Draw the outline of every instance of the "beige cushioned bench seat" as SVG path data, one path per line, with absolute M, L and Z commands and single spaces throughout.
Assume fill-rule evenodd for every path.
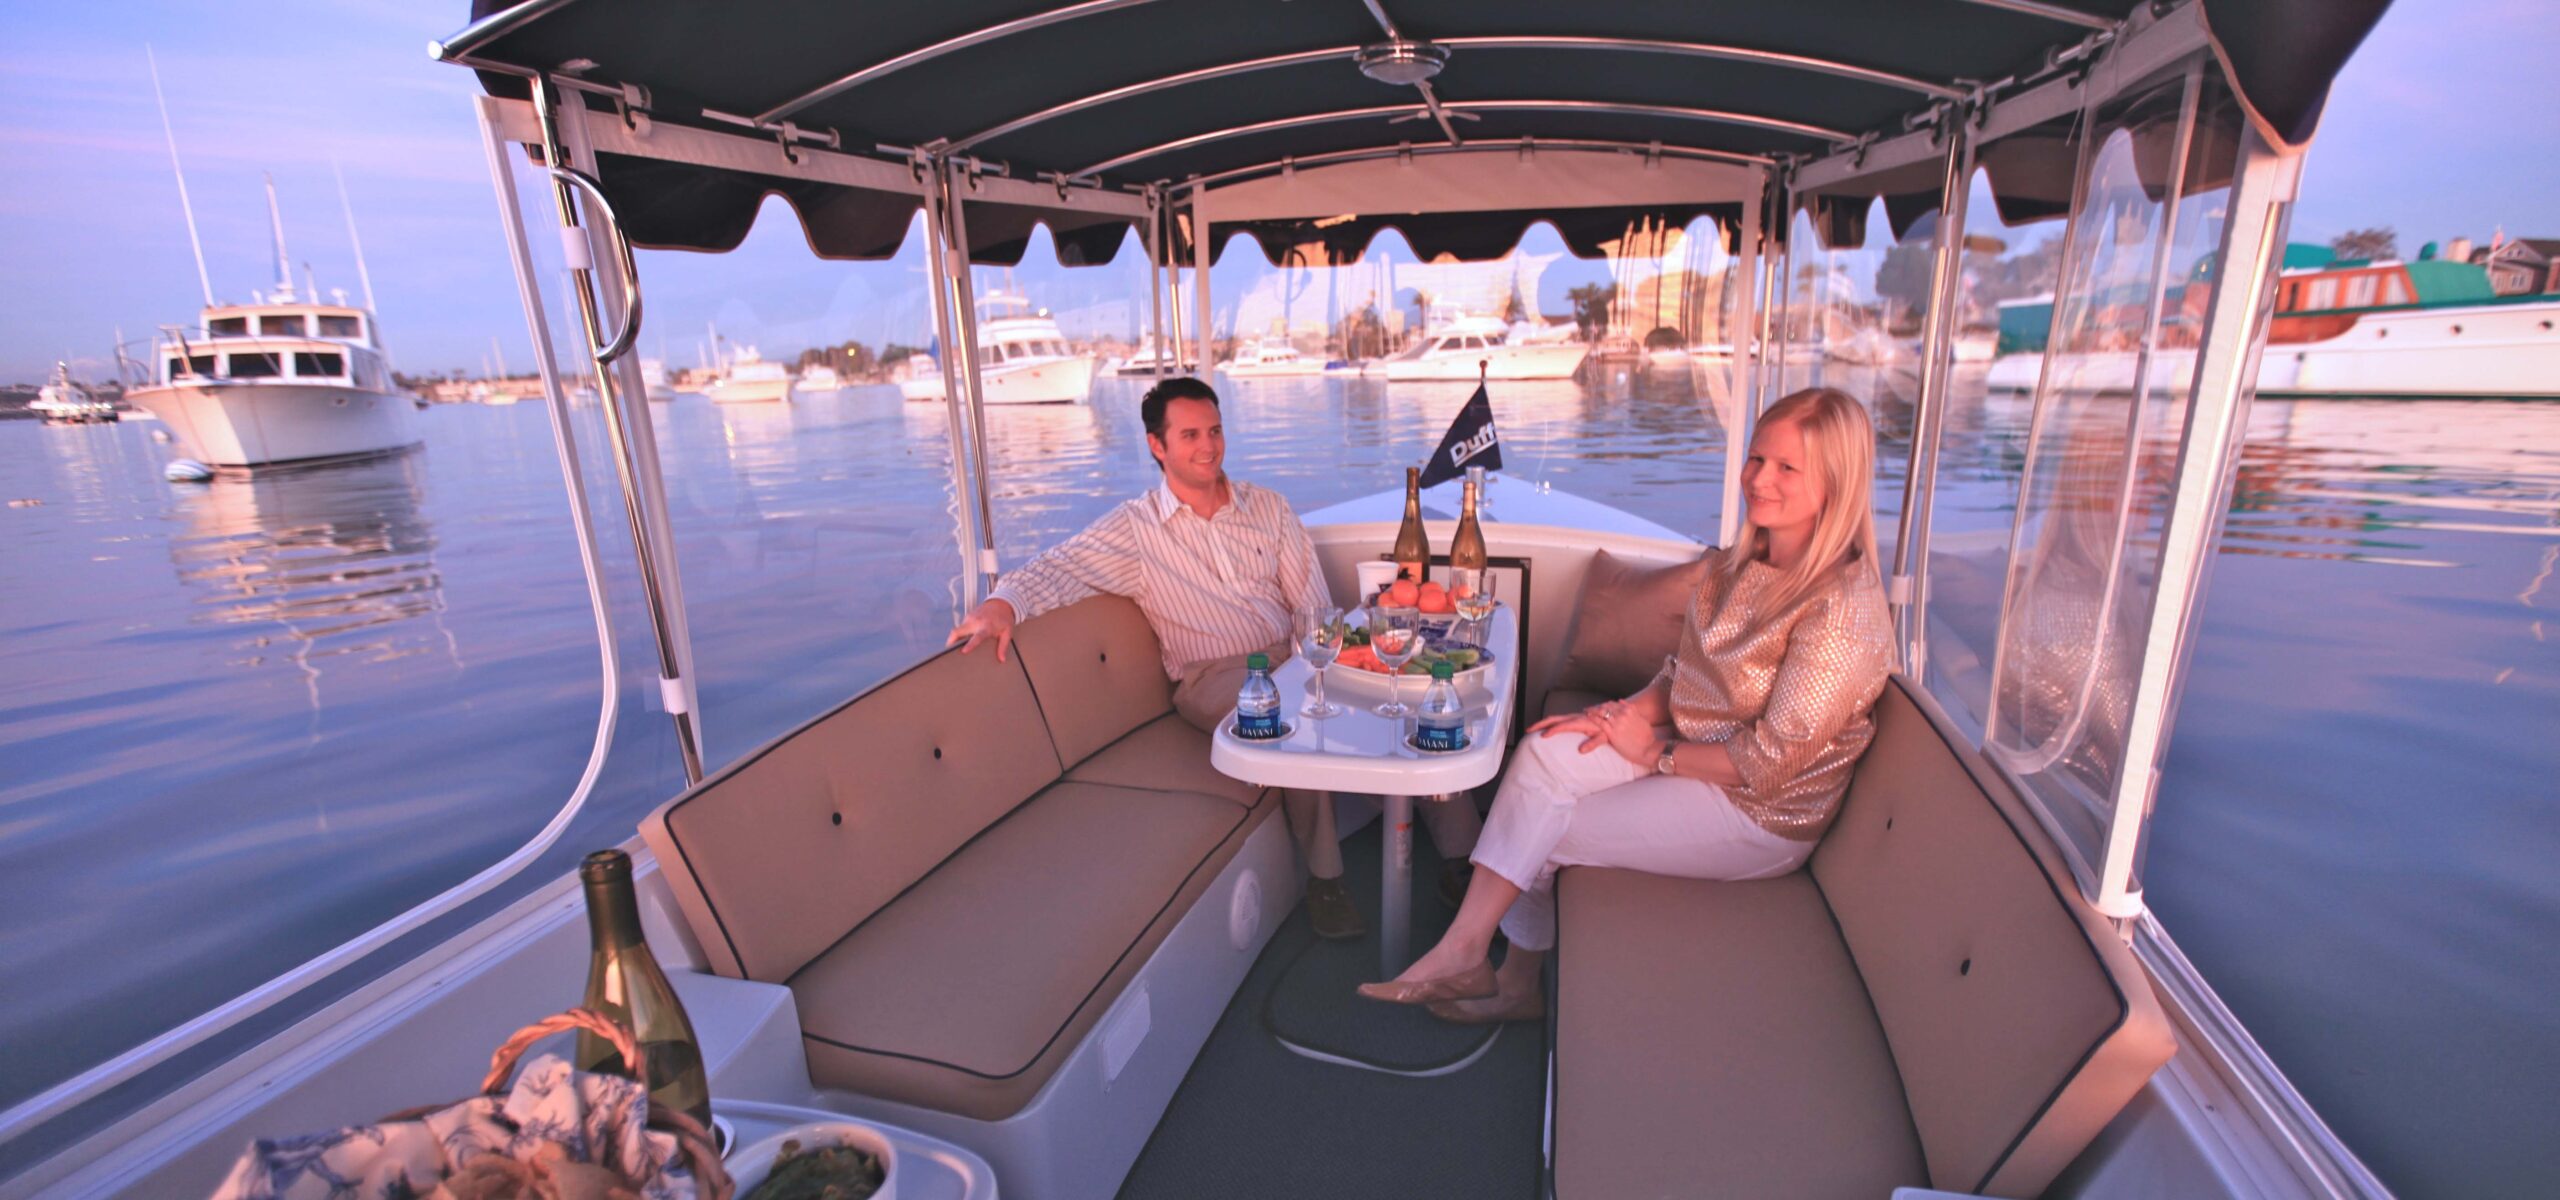
M 1877 703 L 1878 736 L 1860 764 L 1839 817 L 1804 872 L 1774 880 L 1734 883 L 1669 879 L 1616 870 L 1568 869 L 1559 880 L 1553 1186 L 1558 1198 L 1747 1195 L 1761 1197 L 1883 1196 L 1896 1186 L 2033 1197 L 2079 1154 L 2175 1049 L 2166 1019 L 2126 945 L 2084 904 L 2041 826 L 1971 748 L 1938 723 L 1898 676 Z
M 1272 794 L 1225 780 L 1207 767 L 1207 738 L 1186 726 L 1169 731 L 1170 691 L 1151 630 L 1129 601 L 1102 596 L 1021 625 L 1011 661 L 947 651 L 750 755 L 654 812 L 642 827 L 713 971 L 792 988 L 815 1084 L 992 1121 L 1016 1113 L 1032 1100 L 1253 830 L 1278 809 Z

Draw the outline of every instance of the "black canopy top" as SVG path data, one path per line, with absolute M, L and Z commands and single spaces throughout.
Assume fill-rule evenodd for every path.
M 2151 0 L 1832 0 L 1699 4 L 1632 0 L 1156 0 L 936 0 L 932 3 L 852 4 L 814 0 L 526 0 L 473 0 L 473 25 L 435 47 L 439 56 L 480 66 L 491 93 L 523 97 L 526 71 L 646 89 L 653 119 L 727 130 L 827 130 L 851 154 L 940 146 L 1019 179 L 1069 179 L 1120 188 L 1181 184 L 1333 153 L 1462 142 L 1609 143 L 1752 160 L 1808 160 L 1905 131 L 1915 117 L 1986 84 L 2046 74 Z M 2282 145 L 2308 139 L 2331 80 L 2388 0 L 2198 0 L 2219 55 L 2262 133 Z M 835 216 L 865 233 L 830 246 L 811 209 L 828 203 L 809 189 L 659 164 L 647 172 L 658 202 L 634 198 L 635 163 L 603 170 L 619 206 L 656 210 L 644 243 L 712 248 L 734 243 L 765 191 L 785 193 L 802 212 L 819 253 L 869 257 L 892 250 L 915 201 L 898 197 Z M 1397 38 L 1429 43 L 1446 64 L 1420 86 L 1371 78 L 1354 55 Z M 1479 220 L 1471 230 L 1421 235 L 1462 256 L 1509 248 Z M 1082 240 L 1107 259 L 1116 230 L 1090 227 Z M 1028 237 L 1010 221 L 1003 248 L 972 236 L 981 259 Z

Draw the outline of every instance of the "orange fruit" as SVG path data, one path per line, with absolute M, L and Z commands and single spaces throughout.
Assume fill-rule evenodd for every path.
M 1387 604 L 1396 607 L 1414 607 L 1420 599 L 1420 589 L 1410 580 L 1400 579 L 1390 586 L 1386 594 Z
M 1455 611 L 1453 602 L 1446 592 L 1438 589 L 1426 589 L 1420 594 L 1417 607 L 1420 612 L 1428 614 L 1447 614 Z

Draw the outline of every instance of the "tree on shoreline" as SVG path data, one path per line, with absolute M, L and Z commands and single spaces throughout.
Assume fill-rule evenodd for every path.
M 2347 230 L 2331 240 L 2330 247 L 2339 258 L 2345 260 L 2382 260 L 2399 258 L 2395 229 L 2388 226 Z

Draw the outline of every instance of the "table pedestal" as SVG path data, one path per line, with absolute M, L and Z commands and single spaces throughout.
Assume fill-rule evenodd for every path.
M 1414 797 L 1406 795 L 1383 796 L 1381 886 L 1379 922 L 1382 979 L 1393 979 L 1411 962 L 1410 943 Z

